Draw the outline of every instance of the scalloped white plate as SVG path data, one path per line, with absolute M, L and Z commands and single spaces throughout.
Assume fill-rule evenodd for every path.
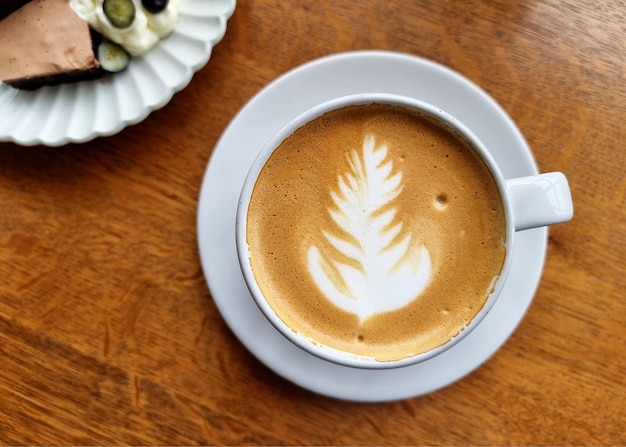
M 165 106 L 175 93 L 187 86 L 193 75 L 209 61 L 213 47 L 224 37 L 227 21 L 235 10 L 236 0 L 181 0 L 179 20 L 173 33 L 159 43 L 145 55 L 133 59 L 128 69 L 121 73 L 106 75 L 100 79 L 40 88 L 34 91 L 19 90 L 0 82 L 0 141 L 8 141 L 27 146 L 40 144 L 51 146 L 85 142 L 97 137 L 115 134 L 130 125 L 139 123 L 153 111 Z

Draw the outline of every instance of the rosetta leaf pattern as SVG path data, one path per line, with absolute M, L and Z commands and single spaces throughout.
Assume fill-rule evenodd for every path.
M 403 176 L 400 170 L 394 170 L 393 161 L 388 158 L 388 148 L 384 145 L 377 146 L 373 136 L 365 136 L 361 153 L 354 151 L 347 157 L 346 171 L 338 176 L 336 189 L 329 192 L 334 206 L 327 208 L 335 228 L 322 229 L 319 243 L 309 247 L 307 255 L 309 271 L 319 289 L 325 297 L 338 307 L 357 316 L 363 321 L 375 314 L 399 309 L 413 301 L 425 289 L 430 279 L 431 265 L 430 254 L 424 245 L 415 242 L 412 232 L 403 230 L 405 224 L 397 219 L 397 208 L 393 204 L 403 190 Z

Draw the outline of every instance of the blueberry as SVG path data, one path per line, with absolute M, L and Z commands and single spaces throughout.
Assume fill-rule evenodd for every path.
M 135 19 L 135 7 L 132 0 L 104 0 L 103 5 L 103 9 L 104 13 L 111 23 L 111 24 L 117 28 L 123 29 L 129 27 Z
M 142 0 L 142 4 L 143 8 L 150 13 L 155 14 L 161 12 L 167 8 L 169 0 Z

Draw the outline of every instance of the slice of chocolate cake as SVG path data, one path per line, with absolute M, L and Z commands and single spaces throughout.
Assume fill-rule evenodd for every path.
M 0 22 L 0 81 L 18 88 L 33 89 L 42 86 L 94 78 L 101 74 L 100 65 L 94 53 L 91 33 L 88 23 L 77 15 L 70 6 L 67 0 L 32 0 L 8 16 Z

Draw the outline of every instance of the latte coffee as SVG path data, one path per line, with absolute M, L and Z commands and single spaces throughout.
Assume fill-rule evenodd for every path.
M 465 329 L 484 305 L 505 263 L 506 220 L 498 185 L 481 156 L 462 137 L 442 123 L 416 110 L 389 104 L 362 104 L 346 106 L 326 113 L 299 128 L 278 146 L 259 173 L 248 204 L 245 235 L 252 273 L 267 303 L 289 328 L 318 344 L 356 355 L 391 361 L 407 358 L 442 346 Z

